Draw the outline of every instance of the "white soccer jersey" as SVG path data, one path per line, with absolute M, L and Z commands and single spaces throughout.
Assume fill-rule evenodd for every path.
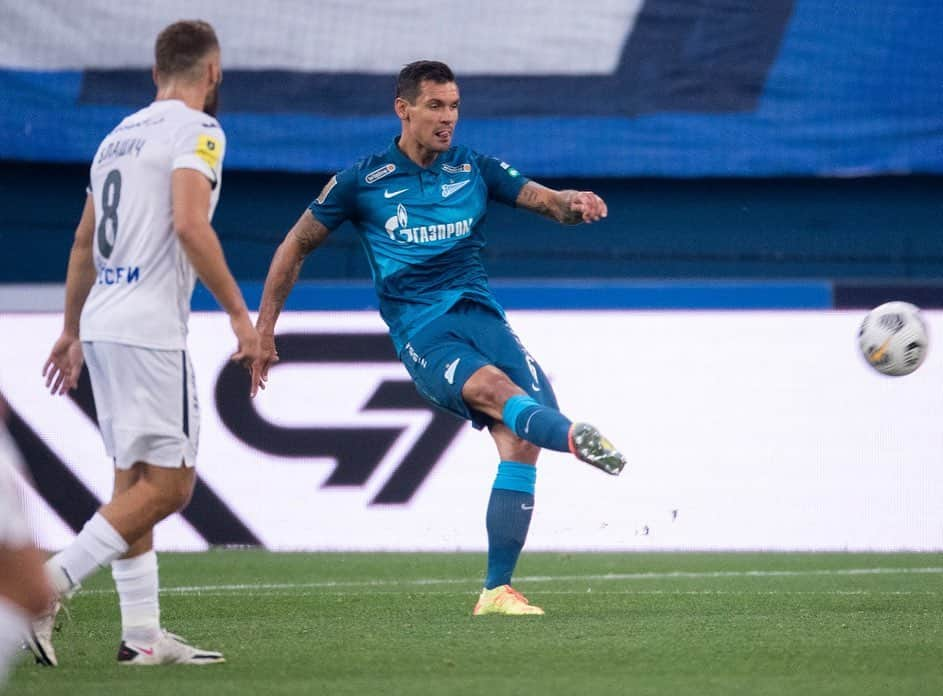
M 215 119 L 176 100 L 159 100 L 124 119 L 101 143 L 91 166 L 90 192 L 94 199 L 95 227 L 93 246 L 97 278 L 84 306 L 80 322 L 80 336 L 82 341 L 109 341 L 155 349 L 185 349 L 191 297 L 195 282 L 195 272 L 173 229 L 171 180 L 174 169 L 188 168 L 200 171 L 214 184 L 207 218 L 211 220 L 220 192 L 225 135 Z

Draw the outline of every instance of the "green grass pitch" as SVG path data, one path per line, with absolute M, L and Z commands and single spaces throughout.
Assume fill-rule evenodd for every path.
M 24 660 L 14 672 L 7 693 L 47 695 L 354 694 L 542 694 L 796 695 L 801 694 L 943 694 L 943 554 L 572 554 L 524 552 L 514 584 L 548 614 L 543 617 L 471 617 L 483 570 L 484 554 L 279 554 L 253 550 L 225 550 L 203 554 L 161 554 L 163 625 L 204 647 L 224 651 L 227 664 L 199 667 L 128 668 L 114 662 L 120 629 L 117 599 L 107 571 L 95 576 L 71 602 L 71 618 L 55 636 L 60 668 L 42 668 Z

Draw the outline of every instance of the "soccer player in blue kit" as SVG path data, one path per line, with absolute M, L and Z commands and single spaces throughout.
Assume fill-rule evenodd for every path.
M 530 210 L 564 224 L 591 223 L 607 216 L 603 199 L 590 191 L 552 190 L 526 178 L 506 163 L 451 143 L 459 112 L 459 90 L 451 68 L 438 61 L 417 61 L 405 66 L 398 75 L 394 109 L 401 122 L 401 133 L 385 151 L 368 157 L 332 177 L 288 233 L 272 258 L 256 323 L 262 342 L 262 357 L 253 365 L 253 391 L 265 387 L 269 368 L 278 360 L 274 336 L 276 321 L 306 256 L 347 219 L 354 224 L 369 258 L 381 312 L 397 352 L 422 396 L 437 406 L 490 431 L 500 459 L 486 515 L 489 552 L 486 582 L 473 613 L 515 615 L 544 614 L 509 584 L 525 540 L 533 511 L 537 459 L 541 448 L 573 453 L 578 459 L 618 476 L 627 461 L 593 425 L 572 422 L 559 411 L 550 382 L 509 326 L 503 310 L 489 288 L 480 253 L 485 243 L 481 228 L 489 199 Z

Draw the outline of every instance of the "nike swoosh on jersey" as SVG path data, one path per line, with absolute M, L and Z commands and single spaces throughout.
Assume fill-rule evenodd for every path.
M 396 196 L 409 190 L 408 188 L 404 188 L 391 192 L 385 189 L 383 194 L 386 199 L 392 198 Z

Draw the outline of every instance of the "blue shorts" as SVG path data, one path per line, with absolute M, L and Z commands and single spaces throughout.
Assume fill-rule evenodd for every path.
M 492 365 L 500 369 L 518 386 L 542 405 L 557 408 L 557 401 L 549 381 L 538 363 L 531 357 L 505 319 L 491 308 L 470 300 L 461 300 L 447 312 L 419 330 L 404 346 L 399 356 L 413 380 L 419 394 L 436 406 L 471 422 L 478 429 L 492 424 L 495 420 L 483 413 L 470 409 L 461 396 L 462 388 L 469 377 L 482 367 Z

